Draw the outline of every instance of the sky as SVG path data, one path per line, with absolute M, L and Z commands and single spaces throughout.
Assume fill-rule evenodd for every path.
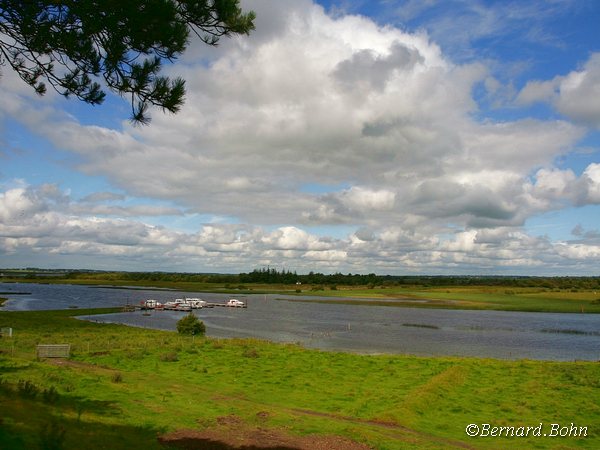
M 589 0 L 531 0 L 509 1 L 457 0 L 242 0 L 242 9 L 256 11 L 256 30 L 248 36 L 224 38 L 216 49 L 194 41 L 176 63 L 163 68 L 166 74 L 187 79 L 186 103 L 177 115 L 152 110 L 150 126 L 132 126 L 128 102 L 111 93 L 101 106 L 92 106 L 49 92 L 41 98 L 6 67 L 0 67 L 0 267 L 81 268 L 103 270 L 241 273 L 268 266 L 297 272 L 455 275 L 600 275 L 600 29 L 600 2 Z

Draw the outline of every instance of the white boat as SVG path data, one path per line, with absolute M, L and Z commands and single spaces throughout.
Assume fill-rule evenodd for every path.
M 226 306 L 231 307 L 245 307 L 245 303 L 237 299 L 230 299 L 226 304 Z
M 199 309 L 205 307 L 207 304 L 207 302 L 198 298 L 190 298 L 186 299 L 186 302 L 190 304 L 193 309 Z
M 164 304 L 164 309 L 170 310 L 189 311 L 192 309 L 198 309 L 206 306 L 207 302 L 204 301 L 198 298 L 178 298 L 174 300 L 169 301 Z
M 140 302 L 140 308 L 143 309 L 153 309 L 158 308 L 162 306 L 162 304 L 156 300 L 152 299 L 147 299 L 149 300 L 144 300 Z

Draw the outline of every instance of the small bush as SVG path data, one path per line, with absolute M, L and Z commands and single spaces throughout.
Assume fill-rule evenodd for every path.
M 258 351 L 254 348 L 248 348 L 244 350 L 243 355 L 244 357 L 251 358 L 258 358 L 259 356 L 259 355 Z
M 10 384 L 5 380 L 1 378 L 0 379 L 0 391 L 3 392 L 12 392 L 12 390 Z
M 188 314 L 177 322 L 177 330 L 179 334 L 188 335 L 197 335 L 204 336 L 206 329 L 204 323 L 198 319 L 194 314 Z
M 51 388 L 45 389 L 43 390 L 42 394 L 42 398 L 45 403 L 50 404 L 54 404 L 58 401 L 59 397 L 59 395 L 57 391 L 54 387 L 54 386 L 49 387 Z
M 46 450 L 61 450 L 65 439 L 66 429 L 56 421 L 52 421 L 46 425 L 40 430 L 39 435 L 40 445 L 41 449 Z
M 111 380 L 114 383 L 121 383 L 123 380 L 122 374 L 120 372 L 116 372 L 112 375 Z
M 18 392 L 21 397 L 25 398 L 29 398 L 31 399 L 36 397 L 39 392 L 39 388 L 33 383 L 27 380 L 19 380 L 18 385 Z

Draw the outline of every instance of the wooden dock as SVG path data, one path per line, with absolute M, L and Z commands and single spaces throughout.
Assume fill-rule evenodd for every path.
M 162 310 L 171 311 L 179 311 L 175 309 L 160 307 L 147 307 L 136 305 L 126 305 L 122 307 L 122 312 L 133 312 L 137 310 L 148 311 L 164 311 Z M 220 307 L 233 308 L 235 309 L 240 308 L 244 309 L 248 307 L 246 301 L 241 305 L 229 305 L 226 303 L 211 302 L 207 302 L 202 308 L 193 308 L 192 310 L 208 308 Z M 186 310 L 185 312 L 190 312 Z

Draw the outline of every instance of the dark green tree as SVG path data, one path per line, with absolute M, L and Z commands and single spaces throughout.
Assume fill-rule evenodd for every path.
M 205 334 L 206 329 L 204 323 L 198 319 L 194 314 L 188 314 L 177 322 L 177 330 L 179 334 L 201 336 Z
M 41 96 L 47 91 L 46 83 L 66 98 L 72 96 L 92 105 L 101 104 L 106 96 L 102 86 L 131 99 L 132 122 L 145 124 L 149 122 L 148 107 L 153 105 L 174 113 L 180 109 L 185 97 L 185 81 L 180 78 L 171 79 L 159 74 L 163 62 L 173 62 L 186 49 L 191 36 L 196 36 L 208 45 L 217 45 L 220 37 L 235 34 L 247 34 L 254 29 L 254 12 L 243 13 L 237 0 L 0 0 L 0 65 L 9 66 Z

